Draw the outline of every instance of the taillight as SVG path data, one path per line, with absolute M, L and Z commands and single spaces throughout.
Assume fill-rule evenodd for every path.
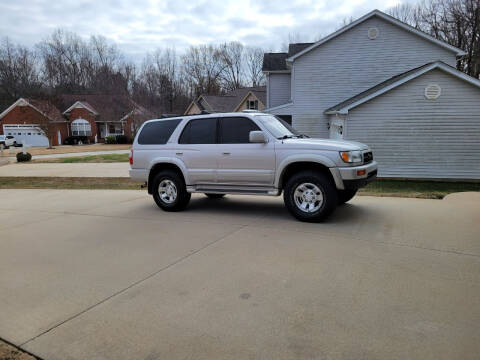
M 129 164 L 132 165 L 133 165 L 133 149 L 131 149 L 129 159 Z

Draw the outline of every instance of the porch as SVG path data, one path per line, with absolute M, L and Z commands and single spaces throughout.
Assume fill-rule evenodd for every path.
M 124 135 L 124 131 L 123 124 L 122 122 L 97 122 L 97 134 L 98 138 L 97 141 L 100 142 L 104 142 L 106 137 L 111 136 Z

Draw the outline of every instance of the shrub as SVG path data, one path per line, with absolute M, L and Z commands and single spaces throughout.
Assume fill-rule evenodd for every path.
M 16 156 L 17 160 L 17 162 L 26 162 L 31 161 L 32 157 L 33 156 L 29 153 L 18 152 Z
M 117 135 L 116 138 L 116 143 L 119 144 L 128 144 L 130 142 L 128 137 L 124 135 Z
M 116 144 L 117 142 L 117 140 L 115 136 L 109 136 L 105 137 L 105 143 L 108 144 Z

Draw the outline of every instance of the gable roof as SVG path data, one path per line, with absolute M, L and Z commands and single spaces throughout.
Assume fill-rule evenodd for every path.
M 262 67 L 262 71 L 266 72 L 270 72 L 279 71 L 284 72 L 289 71 L 286 64 L 286 60 L 289 54 L 285 53 L 265 53 L 264 55 Z
M 137 104 L 127 96 L 102 94 L 64 94 L 59 97 L 58 102 L 58 108 L 71 108 L 73 104 L 81 103 L 86 108 L 94 111 L 98 115 L 97 121 L 119 122 L 127 114 L 136 109 L 141 108 L 141 106 Z
M 155 117 L 154 113 L 145 108 L 140 105 L 139 105 L 132 101 L 134 108 L 119 120 L 122 121 L 126 121 L 131 116 L 138 119 L 147 120 L 154 119 Z
M 232 91 L 224 95 L 200 95 L 198 99 L 192 102 L 186 109 L 185 113 L 195 104 L 202 110 L 207 110 L 217 112 L 232 112 L 237 109 L 240 104 L 249 93 L 254 94 L 264 105 L 266 100 L 266 86 L 260 86 L 258 87 L 251 87 L 239 88 Z M 205 101 L 209 107 L 209 109 L 205 109 L 205 107 L 201 105 L 201 98 Z
M 0 120 L 5 116 L 17 106 L 28 106 L 32 108 L 53 122 L 62 122 L 66 121 L 66 120 L 56 106 L 52 103 L 48 101 L 44 100 L 30 99 L 24 98 L 20 98 L 4 111 L 0 115 Z
M 340 35 L 361 23 L 375 16 L 392 24 L 397 26 L 422 38 L 446 49 L 456 53 L 457 56 L 462 56 L 467 54 L 463 50 L 448 44 L 429 35 L 397 19 L 378 10 L 374 10 L 369 13 L 329 35 L 307 47 L 301 51 L 291 56 L 286 59 L 287 62 L 293 62 L 297 58 L 305 54 L 330 40 Z
M 260 102 L 265 106 L 266 104 L 266 89 L 262 90 L 254 89 L 256 90 L 251 90 L 246 93 L 245 95 L 240 101 L 233 111 L 237 111 L 240 107 L 250 95 L 252 95 Z
M 348 111 L 366 102 L 391 90 L 434 69 L 439 69 L 480 88 L 480 80 L 472 77 L 454 68 L 447 64 L 440 61 L 428 63 L 422 66 L 397 75 L 383 82 L 376 85 L 371 88 L 348 99 L 328 109 L 323 113 L 328 114 L 348 114 Z
M 98 113 L 88 102 L 84 101 L 77 101 L 72 105 L 69 108 L 63 112 L 63 114 L 67 114 L 69 113 L 75 108 L 83 107 L 84 108 L 88 111 L 94 115 L 98 115 Z
M 193 100 L 189 105 L 185 111 L 184 114 L 187 114 L 194 105 L 198 107 L 201 110 L 203 110 L 203 107 L 196 101 L 198 100 Z
M 289 44 L 288 52 L 287 57 L 290 57 L 296 54 L 314 44 L 315 43 L 310 42 L 308 43 L 293 43 Z

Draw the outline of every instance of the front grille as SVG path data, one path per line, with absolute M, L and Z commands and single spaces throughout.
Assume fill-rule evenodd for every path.
M 365 152 L 363 155 L 364 164 L 367 164 L 373 161 L 373 155 L 371 151 L 369 152 Z

